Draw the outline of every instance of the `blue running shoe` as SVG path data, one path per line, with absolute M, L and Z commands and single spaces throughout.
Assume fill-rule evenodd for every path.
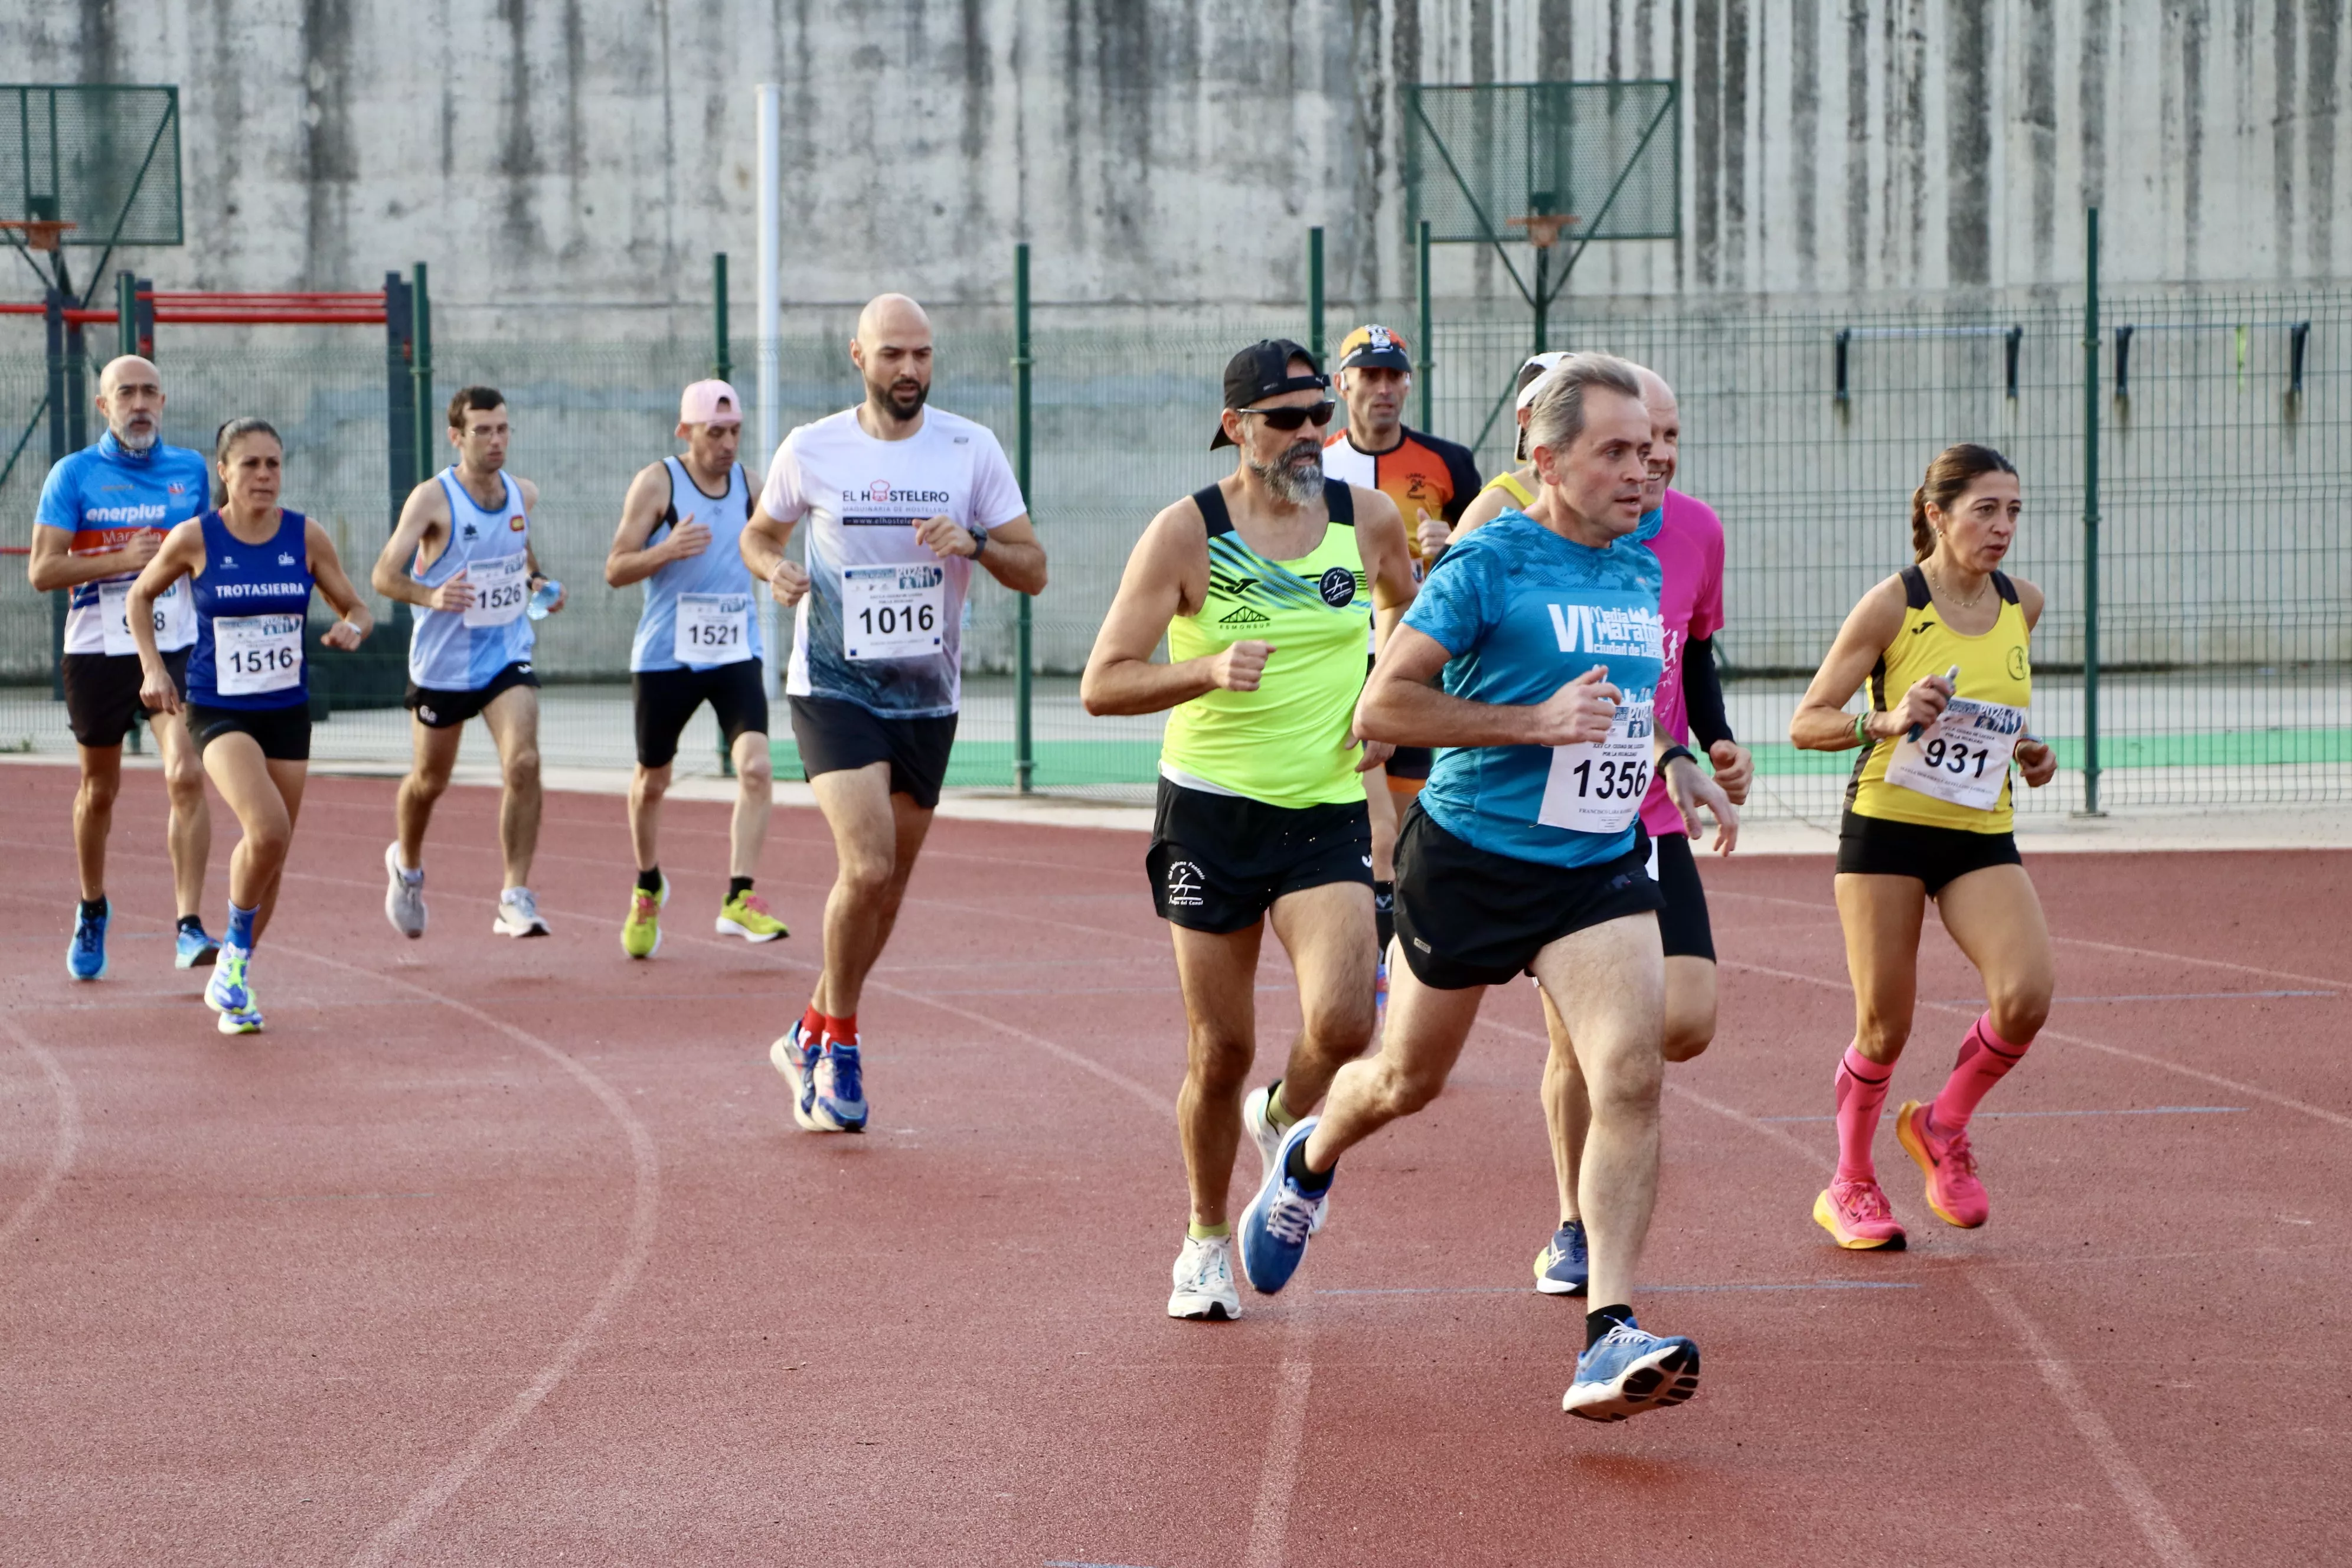
M 221 1034 L 234 1036 L 256 1034 L 263 1032 L 264 1021 L 262 1012 L 249 1002 L 245 1008 L 233 1011 L 223 1010 L 218 1016 L 216 1026 Z
M 178 929 L 175 948 L 175 967 L 182 970 L 215 965 L 220 951 L 220 945 L 199 926 L 183 926 Z
M 771 1062 L 792 1087 L 794 1099 L 794 1119 L 802 1129 L 813 1131 L 835 1131 L 815 1118 L 815 1069 L 822 1052 L 817 1038 L 804 1035 L 801 1022 L 796 1021 L 784 1036 L 772 1043 Z
M 1320 1119 L 1311 1116 L 1300 1120 L 1285 1135 L 1265 1172 L 1262 1185 L 1242 1215 L 1235 1232 L 1245 1276 L 1257 1292 L 1273 1295 L 1284 1289 L 1303 1258 L 1323 1194 L 1307 1194 L 1286 1172 L 1290 1150 L 1303 1144 Z
M 232 948 L 223 948 L 204 994 L 206 1005 L 225 1016 L 243 1013 L 252 1008 L 252 996 L 246 974 L 249 954 Z
M 827 1130 L 862 1134 L 866 1128 L 869 1113 L 862 1089 L 862 1069 L 858 1044 L 828 1039 L 813 1076 L 815 1114 Z
M 1562 1223 L 1547 1247 L 1538 1256 L 1534 1265 L 1537 1290 L 1547 1295 L 1579 1296 L 1585 1294 L 1589 1280 L 1589 1261 L 1585 1231 L 1580 1220 Z
M 110 916 L 110 900 L 101 900 L 100 911 L 94 918 L 83 914 L 78 902 L 75 926 L 67 958 L 69 977 L 78 981 L 96 981 L 105 976 L 108 962 L 105 945 L 106 933 Z
M 1699 1348 L 1688 1338 L 1650 1335 L 1630 1320 L 1615 1325 L 1580 1357 L 1573 1383 L 1563 1397 L 1562 1407 L 1568 1413 L 1594 1421 L 1612 1422 L 1687 1401 L 1697 1390 L 1700 1363 Z

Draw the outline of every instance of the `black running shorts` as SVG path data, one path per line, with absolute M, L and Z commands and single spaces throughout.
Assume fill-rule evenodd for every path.
M 1146 862 L 1159 915 L 1176 925 L 1216 934 L 1236 932 L 1255 924 L 1280 897 L 1319 886 L 1350 882 L 1371 888 L 1370 812 L 1364 799 L 1293 808 L 1182 786 L 1163 778 L 1159 783 L 1153 835 Z
M 1656 862 L 1654 874 L 1664 902 L 1659 917 L 1664 955 L 1693 957 L 1715 963 L 1717 956 L 1712 941 L 1710 917 L 1691 841 L 1684 833 L 1672 833 L 1653 840 Z
M 1608 921 L 1660 910 L 1664 900 L 1645 869 L 1651 848 L 1645 832 L 1636 827 L 1634 845 L 1625 855 L 1600 865 L 1571 868 L 1522 860 L 1477 848 L 1448 832 L 1429 816 L 1417 798 L 1406 813 L 1396 852 L 1396 930 L 1406 960 L 1417 979 L 1434 989 L 1454 990 L 1507 983 L 1529 969 L 1537 955 L 1551 942 Z
M 1391 780 L 1402 779 L 1425 782 L 1429 775 L 1433 759 L 1433 748 L 1413 746 L 1398 746 L 1385 766 L 1386 774 Z
M 537 688 L 540 684 L 530 660 L 517 660 L 501 668 L 482 689 L 471 690 L 423 688 L 410 681 L 404 704 L 413 710 L 418 721 L 431 729 L 457 728 L 480 714 L 489 702 L 506 690 L 518 687 Z
M 240 733 L 254 737 L 266 759 L 273 761 L 308 762 L 310 756 L 312 723 L 307 702 L 277 709 L 248 710 L 190 704 L 185 710 L 188 727 L 201 752 L 225 734 Z
M 2011 833 L 1990 834 L 1866 816 L 1847 809 L 1842 818 L 1835 869 L 1840 874 L 1905 876 L 1921 881 L 1931 898 L 1961 876 L 1997 865 L 2021 865 L 2021 858 Z
M 792 696 L 789 700 L 792 727 L 805 778 L 888 763 L 890 793 L 908 795 L 920 809 L 935 809 L 948 768 L 958 722 L 958 715 L 919 718 L 885 718 L 854 702 L 832 698 Z
M 636 761 L 648 770 L 667 767 L 675 760 L 680 734 L 698 708 L 709 701 L 730 752 L 742 733 L 768 734 L 769 710 L 761 660 L 744 659 L 700 670 L 686 668 L 636 672 L 632 675 Z
M 140 660 L 136 655 L 65 654 L 62 659 L 62 682 L 69 730 L 79 745 L 95 749 L 121 746 L 131 727 L 148 713 L 140 698 L 142 679 Z M 161 655 L 184 702 L 186 696 L 185 668 L 192 648 L 184 648 Z

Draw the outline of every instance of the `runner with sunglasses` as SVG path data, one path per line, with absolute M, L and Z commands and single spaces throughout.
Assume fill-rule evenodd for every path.
M 1411 555 L 1398 508 L 1380 491 L 1326 479 L 1321 443 L 1335 409 L 1315 360 L 1296 342 L 1268 339 L 1237 353 L 1225 370 L 1225 408 L 1211 448 L 1237 447 L 1235 471 L 1159 513 L 1134 549 L 1087 665 L 1081 700 L 1094 715 L 1169 712 L 1148 868 L 1159 912 L 1170 924 L 1188 1023 L 1187 1071 L 1177 1112 L 1192 1199 L 1189 1229 L 1173 1270 L 1171 1317 L 1221 1320 L 1239 1315 L 1227 1198 L 1239 1137 L 1246 1125 L 1268 1171 L 1282 1134 L 1318 1103 L 1337 1069 L 1363 1052 L 1375 1026 L 1375 944 L 1369 811 L 1360 775 L 1381 763 L 1390 748 L 1359 743 L 1351 717 L 1363 685 L 1366 600 L 1383 639 L 1415 594 Z M 1278 1080 L 1243 1098 L 1255 1047 L 1255 976 L 1268 920 L 1295 968 L 1303 1022 Z M 1152 659 L 1165 637 L 1171 661 Z

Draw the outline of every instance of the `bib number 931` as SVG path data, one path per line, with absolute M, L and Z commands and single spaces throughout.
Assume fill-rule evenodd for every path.
M 2025 710 L 2006 705 L 1954 698 L 1917 741 L 1906 738 L 1898 742 L 1886 769 L 1886 783 L 1954 805 L 1976 810 L 1992 810 L 1998 805 L 2016 745 L 2024 732 Z

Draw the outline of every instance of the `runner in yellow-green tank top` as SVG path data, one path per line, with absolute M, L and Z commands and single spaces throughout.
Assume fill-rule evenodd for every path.
M 1895 1115 L 1897 1139 L 1924 1173 L 1927 1206 L 1948 1225 L 1982 1226 L 1990 1211 L 1968 1131 L 1976 1104 L 2021 1058 L 2045 1020 L 2054 984 L 2053 950 L 2042 910 L 2011 836 L 2011 765 L 2036 788 L 2055 774 L 2055 755 L 2031 730 L 2031 635 L 2045 603 L 2040 589 L 1999 569 L 2016 536 L 2022 496 L 2014 467 L 1991 447 L 1964 443 L 1938 455 L 1913 498 L 1914 564 L 1874 586 L 1853 610 L 1790 723 L 1797 747 L 1827 752 L 1866 747 L 1849 788 L 1836 864 L 1835 891 L 1855 994 L 1856 1032 L 1836 1074 L 1834 1109 L 1841 1151 L 1833 1181 L 1814 1201 L 1814 1219 L 1844 1248 L 1903 1247 L 1906 1235 L 1877 1180 L 1871 1147 L 1894 1067 L 1907 1040 L 1916 987 L 1916 952 L 1927 900 L 1935 899 L 1943 926 L 1983 976 L 1989 1006 L 1964 1037 L 1951 1077 L 1932 1102 L 1906 1101 Z M 1843 709 L 1866 679 L 1869 707 L 1857 717 Z
M 1300 345 L 1271 339 L 1242 351 L 1226 368 L 1224 410 L 1212 447 L 1237 447 L 1235 472 L 1160 512 L 1136 546 L 1087 665 L 1081 700 L 1097 715 L 1168 714 L 1148 869 L 1159 911 L 1170 925 L 1188 1019 L 1188 1069 L 1177 1116 L 1191 1193 L 1191 1223 L 1173 1270 L 1171 1317 L 1222 1320 L 1240 1313 L 1226 1199 L 1244 1126 L 1259 1144 L 1262 1182 L 1285 1133 L 1319 1101 L 1338 1068 L 1367 1048 L 1373 1029 L 1376 949 L 1369 817 L 1360 772 L 1383 761 L 1390 748 L 1358 744 L 1352 717 L 1364 683 L 1367 600 L 1383 638 L 1414 595 L 1412 561 L 1397 506 L 1379 490 L 1325 480 L 1320 454 L 1334 409 L 1321 369 Z M 1282 1078 L 1243 1097 L 1255 1055 L 1255 988 L 1260 946 L 1269 921 L 1297 972 L 1304 1028 L 1289 1048 Z M 1164 636 L 1171 659 L 1152 658 Z

